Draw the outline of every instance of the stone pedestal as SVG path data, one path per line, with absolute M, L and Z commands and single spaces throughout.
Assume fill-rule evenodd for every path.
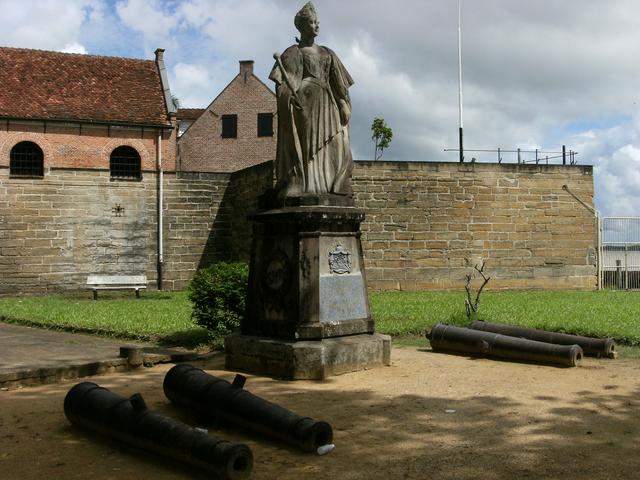
M 349 198 L 329 195 L 288 198 L 278 202 L 266 200 L 271 208 L 254 215 L 254 228 L 247 303 L 247 314 L 241 326 L 241 335 L 228 337 L 225 343 L 227 368 L 249 371 L 288 378 L 317 378 L 389 363 L 390 338 L 374 334 L 374 323 L 369 311 L 359 227 L 364 218 L 363 211 L 354 207 Z
M 226 369 L 244 371 L 293 380 L 302 379 L 322 380 L 330 376 L 371 368 L 390 365 L 391 336 L 377 334 L 363 334 L 310 341 L 290 341 L 281 339 L 242 335 L 231 335 L 225 339 Z

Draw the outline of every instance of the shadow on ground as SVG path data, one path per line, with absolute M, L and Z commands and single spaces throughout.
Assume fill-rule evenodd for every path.
M 158 344 L 164 347 L 181 347 L 189 349 L 192 349 L 200 346 L 209 344 L 210 340 L 208 332 L 206 329 L 190 329 L 182 331 L 176 332 L 172 334 L 160 337 L 157 340 Z
M 571 371 L 519 365 L 504 367 L 502 363 L 482 360 L 483 376 L 459 386 L 464 371 L 479 366 L 463 358 L 446 359 L 432 352 L 415 352 L 411 358 L 418 359 L 414 364 L 335 377 L 324 382 L 287 382 L 249 375 L 245 389 L 302 414 L 331 422 L 337 450 L 325 457 L 300 453 L 285 445 L 229 426 L 211 431 L 213 435 L 249 444 L 255 455 L 253 479 L 294 479 L 315 478 L 356 479 L 486 479 L 637 478 L 640 462 L 636 447 L 640 441 L 640 363 L 607 363 L 603 368 L 610 379 L 590 388 L 571 391 L 563 388 L 536 390 L 536 382 L 544 383 L 546 378 L 565 378 L 574 385 L 589 385 L 595 363 Z M 76 468 L 94 480 L 134 475 L 138 478 L 193 478 L 191 474 L 178 475 L 179 468 L 111 442 L 93 442 L 69 427 L 62 413 L 62 399 L 71 384 L 0 393 L 3 409 L 0 421 L 0 444 L 12 445 L 0 452 L 0 466 L 16 468 L 24 449 L 39 441 L 37 462 L 50 469 L 48 475 L 58 478 L 74 478 L 54 475 Z M 196 425 L 201 421 L 165 400 L 161 385 L 168 365 L 130 374 L 93 379 L 125 396 L 140 391 L 151 408 Z M 222 370 L 222 356 L 198 365 L 230 381 L 235 374 Z M 483 394 L 482 382 L 500 382 L 495 394 Z M 14 478 L 39 479 L 35 464 L 24 466 L 28 474 Z M 444 373 L 439 367 L 448 362 L 457 366 Z M 513 384 L 513 394 L 509 393 L 509 384 Z

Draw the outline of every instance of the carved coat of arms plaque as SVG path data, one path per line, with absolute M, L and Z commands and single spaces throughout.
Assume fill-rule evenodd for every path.
M 351 254 L 340 244 L 338 244 L 333 252 L 328 252 L 328 257 L 330 273 L 343 274 L 351 272 L 352 265 L 351 258 Z

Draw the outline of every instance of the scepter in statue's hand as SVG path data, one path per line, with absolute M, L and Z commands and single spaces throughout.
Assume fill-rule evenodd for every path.
M 297 109 L 302 110 L 303 108 L 296 91 L 293 87 L 292 83 L 282 63 L 280 54 L 276 52 L 273 55 L 274 59 L 275 59 L 283 78 L 287 86 L 291 92 L 294 101 L 294 105 Z

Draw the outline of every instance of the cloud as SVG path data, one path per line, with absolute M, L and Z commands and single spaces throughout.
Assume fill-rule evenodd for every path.
M 288 9 L 284 8 L 285 3 L 266 0 L 239 0 L 235 3 L 224 0 L 193 0 L 181 3 L 176 12 L 180 17 L 183 29 L 195 29 L 199 34 L 198 52 L 189 53 L 202 61 L 208 61 L 216 68 L 225 70 L 233 75 L 229 76 L 229 82 L 235 75 L 239 60 L 255 60 L 255 72 L 264 79 L 273 65 L 273 52 L 282 50 L 292 44 L 295 32 L 292 21 L 293 17 Z
M 595 179 L 597 187 L 596 204 L 602 216 L 640 216 L 640 148 L 628 144 L 620 147 L 614 151 L 605 159 L 600 159 L 595 169 Z
M 170 84 L 173 92 L 183 92 L 178 96 L 181 106 L 187 107 L 192 106 L 206 106 L 220 93 L 216 91 L 211 87 L 216 83 L 209 68 L 203 65 L 178 63 L 171 69 Z
M 82 45 L 78 43 L 71 43 L 66 46 L 60 50 L 61 52 L 66 53 L 71 53 L 86 54 L 88 53 L 85 47 Z
M 638 183 L 640 136 L 637 83 L 640 74 L 640 63 L 633 61 L 640 38 L 637 20 L 640 8 L 635 0 L 538 0 L 532 3 L 509 0 L 462 0 L 463 90 L 465 148 L 492 149 L 541 148 L 559 151 L 563 145 L 579 152 L 578 162 L 595 166 L 596 204 L 606 214 L 640 214 Z M 151 58 L 156 47 L 164 47 L 172 91 L 188 107 L 205 107 L 237 75 L 239 60 L 255 59 L 255 72 L 267 85 L 273 51 L 282 51 L 294 42 L 293 16 L 304 2 L 297 0 L 119 0 L 68 0 L 62 3 L 43 0 L 9 1 L 0 18 L 0 41 L 3 45 Z M 365 159 L 373 157 L 370 127 L 373 117 L 383 117 L 395 135 L 383 158 L 402 160 L 457 160 L 457 152 L 443 152 L 458 145 L 457 2 L 450 0 L 405 0 L 395 3 L 384 0 L 317 0 L 321 29 L 318 43 L 328 46 L 337 53 L 356 81 L 351 91 L 353 109 L 351 132 L 355 157 Z M 496 155 L 467 152 L 467 159 L 476 155 L 479 161 L 495 161 Z
M 126 0 L 117 3 L 115 7 L 116 12 L 123 24 L 134 31 L 141 33 L 144 45 L 146 51 L 154 51 L 158 47 L 171 48 L 176 44 L 173 38 L 174 29 L 178 26 L 180 19 L 171 8 L 173 4 L 156 0 Z
M 640 216 L 640 112 L 627 120 L 622 124 L 607 128 L 591 129 L 574 135 L 572 139 L 580 152 L 588 152 L 589 163 L 594 165 L 595 199 L 596 207 L 603 216 Z
M 406 72 L 389 69 L 382 58 L 376 58 L 377 43 L 368 35 L 361 35 L 360 39 L 354 41 L 342 59 L 353 77 L 357 79 L 351 93 L 354 110 L 352 133 L 354 154 L 356 158 L 366 159 L 372 156 L 373 148 L 370 126 L 374 118 L 383 118 L 395 133 L 390 147 L 384 154 L 385 159 L 402 158 L 412 160 L 428 158 L 429 160 L 442 159 L 443 145 L 433 140 L 443 136 L 443 128 L 437 121 L 431 106 L 438 108 L 436 99 L 447 95 L 440 87 L 427 79 L 416 79 Z M 450 112 L 442 112 L 453 116 L 455 112 L 452 108 Z M 415 152 L 421 152 L 421 157 L 415 157 Z
M 3 10 L 0 16 L 0 43 L 5 46 L 51 50 L 59 51 L 72 45 L 82 45 L 79 40 L 81 27 L 89 13 L 99 2 L 92 0 L 67 0 L 63 2 L 53 2 L 46 0 L 26 0 L 3 5 Z

